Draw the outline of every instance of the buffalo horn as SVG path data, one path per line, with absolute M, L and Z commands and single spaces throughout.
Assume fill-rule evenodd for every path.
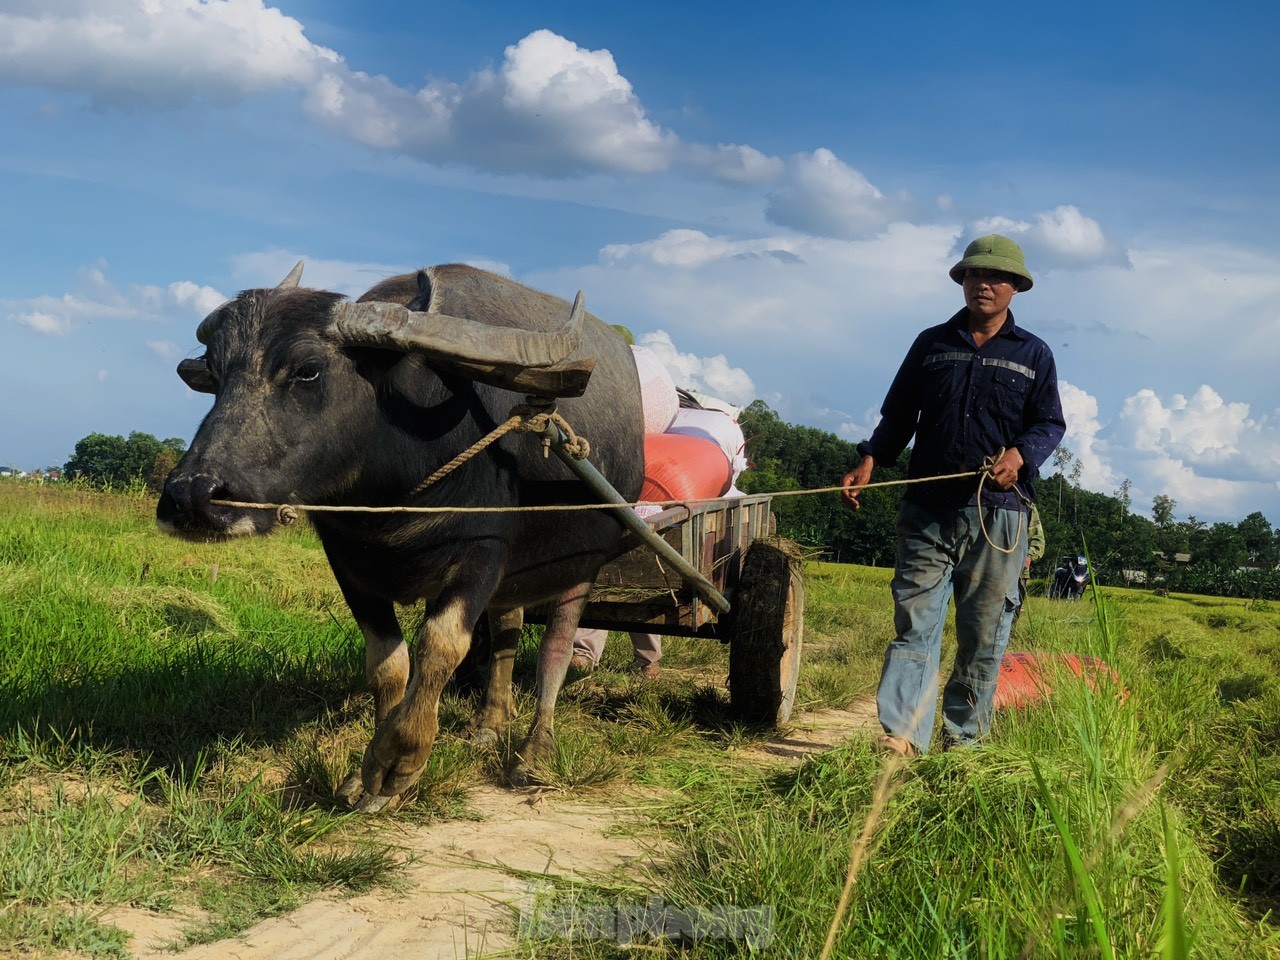
M 198 326 L 196 334 L 197 340 L 202 344 L 208 344 L 221 322 L 222 306 L 206 316 Z M 303 272 L 304 262 L 300 260 L 274 289 L 281 291 L 295 289 L 299 286 L 300 280 Z
M 276 287 L 277 290 L 298 288 L 303 271 L 304 261 L 300 260 L 292 269 L 289 273 Z
M 554 397 L 579 396 L 584 391 L 594 365 L 594 359 L 568 360 L 579 344 L 585 313 L 583 294 L 579 291 L 568 320 L 560 328 L 549 331 L 532 331 L 493 325 L 437 313 L 410 310 L 398 304 L 383 302 L 343 303 L 334 307 L 329 333 L 346 343 L 423 355 L 443 369 L 501 388 Z

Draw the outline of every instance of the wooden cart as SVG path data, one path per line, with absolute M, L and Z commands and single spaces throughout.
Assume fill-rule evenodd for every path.
M 755 495 L 668 508 L 644 522 L 727 601 L 727 612 L 718 611 L 715 595 L 694 583 L 680 564 L 662 558 L 652 545 L 630 532 L 631 549 L 601 569 L 580 624 L 587 627 L 715 639 L 730 645 L 729 693 L 733 713 L 746 721 L 776 724 L 787 722 L 793 707 L 803 639 L 804 586 L 799 550 L 775 535 L 769 495 Z

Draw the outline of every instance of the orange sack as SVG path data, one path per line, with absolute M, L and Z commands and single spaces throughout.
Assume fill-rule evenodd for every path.
M 995 709 L 1018 708 L 1032 705 L 1048 699 L 1053 693 L 1053 682 L 1074 676 L 1083 680 L 1096 692 L 1103 686 L 1112 686 L 1121 700 L 1127 700 L 1128 692 L 1115 669 L 1099 658 L 1072 654 L 1017 652 L 1006 652 L 1001 661 L 993 705 Z
M 731 465 L 717 443 L 703 438 L 679 434 L 649 434 L 644 437 L 645 465 L 644 483 L 640 496 L 643 501 L 685 500 L 718 497 L 725 493 L 731 485 Z

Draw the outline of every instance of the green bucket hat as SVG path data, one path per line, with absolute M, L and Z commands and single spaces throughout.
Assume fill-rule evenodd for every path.
M 1033 279 L 1025 265 L 1022 249 L 1012 240 L 996 233 L 974 239 L 966 248 L 962 259 L 950 269 L 949 275 L 958 284 L 963 282 L 965 271 L 971 268 L 996 270 L 1017 276 L 1023 281 L 1016 287 L 1020 293 L 1033 288 Z

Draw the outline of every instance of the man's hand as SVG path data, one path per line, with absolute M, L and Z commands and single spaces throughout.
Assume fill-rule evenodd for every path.
M 861 488 L 869 482 L 875 465 L 874 457 L 866 456 L 860 462 L 854 470 L 844 475 L 840 484 L 847 489 L 841 490 L 841 496 L 846 506 L 856 509 L 860 509 L 858 498 Z
M 990 479 L 1000 491 L 1007 491 L 1012 489 L 1018 478 L 1020 469 L 1024 463 L 1022 455 L 1016 447 L 1010 447 L 1004 451 L 1003 455 L 991 471 Z

